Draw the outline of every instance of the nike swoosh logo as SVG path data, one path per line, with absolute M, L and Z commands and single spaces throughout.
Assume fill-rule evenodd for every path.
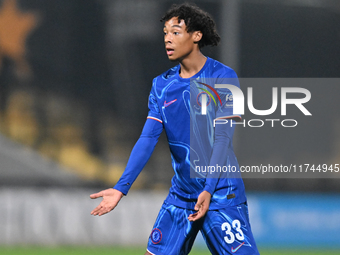
M 243 245 L 245 242 L 242 243 L 234 249 L 232 246 L 231 251 L 233 253 L 234 253 L 240 249 Z
M 164 101 L 164 107 L 167 107 L 177 101 L 177 99 L 175 99 L 169 102 Z

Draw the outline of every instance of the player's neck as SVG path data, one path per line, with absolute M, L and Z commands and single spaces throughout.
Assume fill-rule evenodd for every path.
M 199 72 L 203 67 L 204 66 L 207 59 L 200 51 L 198 51 L 193 54 L 191 54 L 182 60 L 180 62 L 180 76 L 183 78 L 189 78 L 193 76 Z

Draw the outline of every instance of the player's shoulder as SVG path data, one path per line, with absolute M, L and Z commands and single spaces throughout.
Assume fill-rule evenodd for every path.
M 230 67 L 214 59 L 210 58 L 210 66 L 212 67 L 211 69 L 213 72 L 212 77 L 231 78 L 237 78 L 237 75 L 235 71 Z
M 237 75 L 235 71 L 230 67 L 216 60 L 212 59 L 211 60 L 210 65 L 212 70 L 210 74 L 213 78 L 217 79 L 213 81 L 216 83 L 214 84 L 229 84 L 234 85 L 238 87 L 240 87 L 239 80 Z M 220 93 L 228 93 L 229 89 L 223 88 L 216 88 L 219 94 Z
M 165 83 L 172 79 L 174 79 L 177 73 L 178 73 L 178 68 L 179 70 L 180 66 L 179 64 L 171 68 L 154 78 L 154 84 L 155 82 L 160 83 Z

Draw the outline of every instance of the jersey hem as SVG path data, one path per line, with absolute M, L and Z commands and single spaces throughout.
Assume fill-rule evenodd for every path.
M 230 203 L 226 204 L 219 204 L 214 203 L 210 204 L 208 211 L 209 210 L 210 211 L 224 209 L 222 208 L 227 208 L 239 205 L 240 204 L 247 202 L 247 198 L 245 197 L 241 198 L 243 199 L 233 199 L 233 201 L 229 200 L 227 201 Z M 172 199 L 170 199 L 167 197 L 164 202 L 171 205 L 181 208 L 190 210 L 194 210 L 195 204 L 196 206 L 196 201 L 190 202 L 179 201 L 175 201 Z

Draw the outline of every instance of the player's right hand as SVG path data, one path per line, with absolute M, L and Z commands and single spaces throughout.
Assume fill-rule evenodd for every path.
M 111 188 L 108 189 L 104 190 L 103 190 L 97 193 L 91 194 L 90 197 L 91 199 L 95 199 L 100 197 L 104 198 L 103 199 L 99 205 L 93 210 L 92 209 L 91 215 L 97 216 L 96 215 L 100 216 L 105 214 L 109 212 L 115 208 L 123 196 L 124 196 L 123 193 L 115 189 Z

